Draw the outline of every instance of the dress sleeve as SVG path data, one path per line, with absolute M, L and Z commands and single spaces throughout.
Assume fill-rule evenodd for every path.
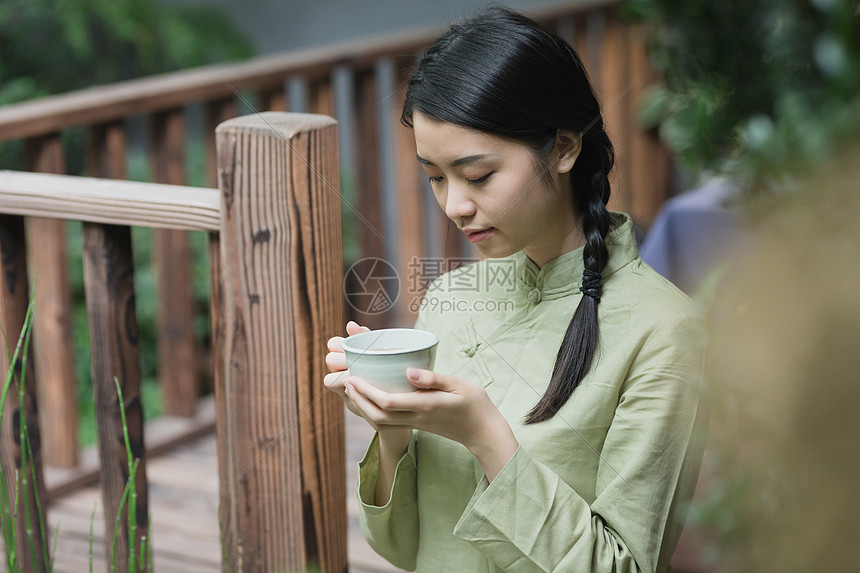
M 416 471 L 415 436 L 414 432 L 407 451 L 399 461 L 395 469 L 390 499 L 385 506 L 374 505 L 378 473 L 379 441 L 377 432 L 374 436 L 363 459 L 359 462 L 358 483 L 359 517 L 363 534 L 371 547 L 380 555 L 396 566 L 411 571 L 415 569 L 418 546 L 418 523 Z
M 380 555 L 396 566 L 411 571 L 415 569 L 417 556 L 419 527 L 417 497 L 417 463 L 415 433 L 414 431 L 406 452 L 396 465 L 389 501 L 385 506 L 375 506 L 375 495 L 378 477 L 379 449 L 379 435 L 375 434 L 363 458 L 359 463 L 358 484 L 359 517 L 363 534 L 371 547 Z M 424 315 L 420 312 L 414 328 L 424 329 Z
M 699 316 L 689 316 L 655 327 L 642 346 L 622 387 L 614 417 L 600 454 L 594 500 L 590 505 L 556 474 L 521 447 L 491 483 L 483 477 L 454 530 L 455 535 L 468 542 L 505 571 L 528 572 L 572 571 L 585 572 L 665 572 L 683 526 L 683 513 L 692 496 L 701 462 L 707 413 L 702 395 L 702 371 L 705 340 L 703 324 Z

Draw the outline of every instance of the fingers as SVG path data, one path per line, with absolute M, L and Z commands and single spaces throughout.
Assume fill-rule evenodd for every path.
M 340 336 L 330 337 L 327 343 L 327 347 L 330 352 L 343 352 L 342 344 L 345 338 Z M 348 335 L 356 334 L 362 332 L 368 332 L 371 330 L 367 327 L 361 326 L 353 321 L 349 321 L 346 326 L 346 330 Z
M 350 373 L 347 371 L 340 371 L 327 374 L 324 378 L 324 385 L 330 390 L 337 392 L 338 394 L 345 395 L 344 388 L 344 383 Z
M 379 426 L 392 425 L 408 425 L 404 417 L 407 414 L 403 412 L 391 411 L 380 408 L 375 402 L 367 397 L 362 391 L 373 387 L 360 379 L 355 377 L 349 377 L 346 382 L 346 392 L 352 402 L 359 411 L 358 413 L 374 426 L 377 430 Z
M 415 368 L 407 368 L 407 377 L 412 384 L 418 388 L 448 391 L 452 391 L 456 389 L 457 385 L 454 377 L 437 374 L 433 371 Z
M 353 388 L 364 397 L 373 403 L 378 408 L 387 412 L 413 412 L 419 409 L 420 401 L 414 393 L 389 393 L 371 384 L 360 378 L 353 376 L 349 376 L 345 382 L 348 388 Z
M 369 332 L 370 328 L 358 325 L 355 321 L 349 321 L 346 326 L 346 330 L 348 335 L 353 335 L 362 332 Z
M 344 337 L 337 336 L 329 339 L 327 345 L 328 350 L 332 352 L 343 352 L 342 346 Z
M 341 352 L 331 352 L 326 355 L 325 359 L 326 365 L 330 372 L 340 372 L 348 369 L 345 353 Z

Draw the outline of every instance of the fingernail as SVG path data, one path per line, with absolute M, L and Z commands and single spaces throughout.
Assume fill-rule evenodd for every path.
M 406 373 L 408 378 L 412 379 L 417 381 L 420 377 L 420 373 L 419 373 L 418 369 L 417 369 L 413 367 L 408 367 Z

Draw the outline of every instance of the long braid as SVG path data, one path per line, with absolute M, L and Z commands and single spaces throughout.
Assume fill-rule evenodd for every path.
M 604 164 L 593 172 L 586 192 L 574 193 L 574 200 L 577 210 L 581 215 L 582 231 L 586 241 L 583 250 L 584 271 L 581 284 L 582 298 L 566 331 L 558 353 L 549 385 L 543 397 L 526 416 L 525 424 L 537 423 L 551 418 L 570 397 L 589 370 L 598 344 L 599 331 L 597 309 L 602 293 L 601 275 L 609 257 L 605 239 L 613 221 L 606 207 L 610 188 Z M 611 153 L 608 157 L 608 166 L 611 170 L 613 159 Z

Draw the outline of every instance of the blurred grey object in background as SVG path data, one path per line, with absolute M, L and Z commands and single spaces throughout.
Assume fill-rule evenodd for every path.
M 640 247 L 640 255 L 644 261 L 687 293 L 692 294 L 730 257 L 733 250 L 742 244 L 745 233 L 742 220 L 740 194 L 737 186 L 724 179 L 712 179 L 699 188 L 678 195 L 666 202 Z

